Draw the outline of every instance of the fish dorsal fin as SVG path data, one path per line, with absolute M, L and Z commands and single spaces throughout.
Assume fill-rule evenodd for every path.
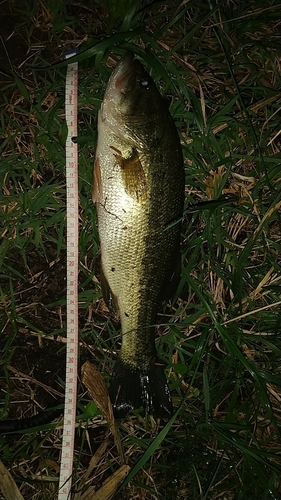
M 137 151 L 134 147 L 129 157 L 125 158 L 119 150 L 113 146 L 110 148 L 114 151 L 114 155 L 116 159 L 116 164 L 120 166 L 122 173 L 122 178 L 124 183 L 124 187 L 127 194 L 139 202 L 146 200 L 147 196 L 147 185 L 145 173 Z

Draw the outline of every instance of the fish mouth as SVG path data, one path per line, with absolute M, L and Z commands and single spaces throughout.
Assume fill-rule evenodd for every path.
M 130 52 L 126 52 L 125 54 L 118 63 L 112 75 L 112 79 L 114 83 L 115 90 L 121 93 L 121 94 L 125 94 L 129 92 L 134 88 L 135 84 L 137 70 L 139 65 L 139 61 L 134 59 L 134 54 Z
M 124 119 L 128 120 L 129 119 L 134 121 L 139 120 L 139 115 L 135 112 L 139 97 L 137 90 L 138 88 L 138 82 L 144 70 L 140 61 L 136 59 L 132 52 L 126 52 L 116 65 L 112 73 L 105 91 L 103 102 L 101 108 L 100 116 L 102 120 L 107 122 L 112 128 L 114 122 L 114 129 L 118 130 L 120 128 L 120 124 L 116 120 Z

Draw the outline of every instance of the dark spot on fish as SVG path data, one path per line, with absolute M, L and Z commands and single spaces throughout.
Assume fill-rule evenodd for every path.
M 123 228 L 122 226 L 122 230 L 127 230 L 127 226 L 124 226 Z
M 125 312 L 126 313 L 124 313 L 126 317 L 129 317 L 129 314 Z
M 112 266 L 111 271 L 114 272 L 115 270 L 114 266 L 113 268 Z

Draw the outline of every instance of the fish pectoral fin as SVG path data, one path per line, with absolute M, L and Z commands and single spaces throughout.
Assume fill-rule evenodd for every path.
M 122 174 L 122 179 L 124 183 L 124 187 L 127 194 L 138 201 L 142 201 L 146 200 L 147 196 L 147 185 L 145 173 L 141 162 L 139 158 L 137 150 L 134 147 L 130 156 L 126 158 L 122 156 L 121 152 L 113 146 L 110 147 L 115 151 L 114 155 L 116 159 L 116 164 L 120 166 Z
M 101 286 L 102 290 L 103 298 L 111 314 L 113 314 L 117 316 L 119 316 L 119 311 L 117 299 L 111 290 L 111 289 L 105 276 L 104 273 L 102 266 L 101 265 L 100 276 Z
M 101 171 L 99 157 L 96 157 L 94 167 L 94 179 L 93 186 L 92 199 L 94 203 L 97 203 L 103 201 L 101 200 L 102 190 Z
M 164 371 L 162 366 L 158 363 L 153 363 L 151 367 L 147 370 L 134 367 L 124 363 L 120 357 L 116 361 L 109 391 L 115 417 L 120 418 L 124 417 L 134 409 L 143 408 L 146 414 L 151 414 L 158 418 L 170 416 L 173 410 L 171 397 Z

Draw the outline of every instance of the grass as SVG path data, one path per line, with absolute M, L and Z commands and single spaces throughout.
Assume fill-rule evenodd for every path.
M 5 56 L 0 113 L 1 143 L 1 287 L 0 291 L 1 325 L 1 418 L 29 416 L 44 406 L 56 406 L 57 393 L 64 393 L 65 271 L 66 266 L 64 148 L 67 131 L 64 118 L 65 64 L 58 64 L 65 50 L 79 45 L 79 130 L 80 256 L 79 292 L 80 364 L 87 358 L 97 366 L 108 384 L 119 341 L 120 327 L 104 306 L 99 283 L 99 247 L 95 209 L 91 201 L 92 171 L 96 140 L 96 116 L 111 69 L 123 51 L 130 49 L 143 59 L 161 90 L 170 100 L 170 108 L 181 137 L 186 169 L 186 199 L 182 239 L 182 276 L 178 289 L 178 298 L 168 304 L 159 317 L 157 344 L 159 355 L 166 362 L 176 415 L 165 424 L 144 418 L 138 413 L 118 423 L 126 462 L 132 469 L 115 495 L 115 499 L 273 500 L 280 497 L 280 327 L 281 178 L 280 173 L 280 94 L 279 1 L 151 2 L 49 2 L 4 2 L 6 20 L 3 42 L 9 56 Z M 62 430 L 49 425 L 35 433 L 0 436 L 1 456 L 25 499 L 57 498 L 60 450 Z M 77 492 L 91 460 L 101 442 L 107 444 L 87 484 L 97 487 L 120 466 L 120 459 L 103 419 L 80 382 L 78 407 L 82 414 L 77 423 L 73 488 Z

